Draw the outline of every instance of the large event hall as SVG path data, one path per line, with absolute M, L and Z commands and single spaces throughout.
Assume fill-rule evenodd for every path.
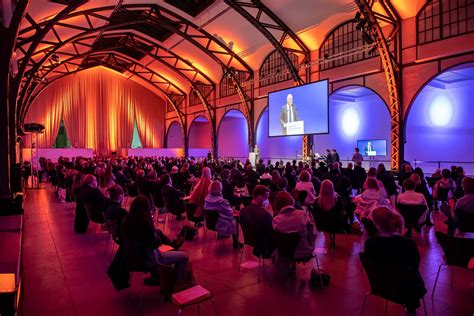
M 210 315 L 281 316 L 312 315 L 411 315 L 474 316 L 474 0 L 0 0 L 0 316 L 83 315 Z

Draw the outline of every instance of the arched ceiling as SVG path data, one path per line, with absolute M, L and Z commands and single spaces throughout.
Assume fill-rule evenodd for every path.
M 274 46 L 259 30 L 223 0 L 203 0 L 199 1 L 175 0 L 93 0 L 89 1 L 73 0 L 31 0 L 26 17 L 22 20 L 16 52 L 20 67 L 31 52 L 31 60 L 25 65 L 25 71 L 20 87 L 20 106 L 29 99 L 28 95 L 35 95 L 35 81 L 50 82 L 65 74 L 87 66 L 89 53 L 109 50 L 116 51 L 119 57 L 125 55 L 139 65 L 161 76 L 168 84 L 173 93 L 181 91 L 188 93 L 196 82 L 215 87 L 226 68 L 236 69 L 248 73 L 250 79 L 268 53 L 274 50 Z M 329 31 L 336 25 L 353 17 L 357 9 L 354 0 L 245 0 L 241 2 L 261 3 L 269 9 L 295 33 L 310 50 L 317 49 Z M 424 1 L 394 0 L 394 5 L 401 11 L 404 18 L 414 15 Z M 58 19 L 35 48 L 34 43 L 35 37 L 52 19 Z M 126 64 L 119 71 L 134 78 L 138 73 Z M 73 4 L 80 4 L 73 10 L 58 18 L 62 10 Z M 202 5 L 200 12 L 185 11 L 195 9 L 185 5 L 194 3 Z M 75 63 L 62 64 L 52 59 L 57 56 L 61 62 L 74 57 Z M 269 31 L 277 38 L 276 31 Z

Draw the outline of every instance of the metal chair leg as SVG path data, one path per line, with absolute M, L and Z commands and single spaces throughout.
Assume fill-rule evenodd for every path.
M 204 252 L 205 244 L 207 236 L 208 229 L 206 227 L 205 229 L 203 238 L 202 253 Z
M 437 284 L 438 280 L 441 269 L 444 264 L 443 264 L 439 265 L 439 266 L 437 274 L 433 288 L 431 296 L 432 296 L 433 298 L 434 294 Z
M 455 267 L 453 265 L 451 275 L 451 280 L 450 284 L 451 288 L 453 287 L 454 275 L 455 271 Z
M 361 314 L 361 316 L 363 316 L 366 304 L 368 297 L 370 294 L 370 292 L 366 293 L 363 304 Z
M 321 273 L 319 262 L 317 255 L 315 255 L 315 258 L 317 266 L 319 276 L 321 284 L 321 288 L 324 288 L 324 285 Z
M 259 257 L 258 268 L 259 266 L 258 273 L 258 282 L 260 282 L 261 278 L 261 273 L 262 269 L 261 262 L 261 257 Z
M 239 263 L 238 271 L 242 270 L 241 269 L 241 265 L 243 257 L 244 249 L 245 249 L 245 245 L 244 245 L 241 250 L 241 253 Z
M 386 300 L 385 309 L 385 316 L 387 316 L 388 312 L 388 300 Z

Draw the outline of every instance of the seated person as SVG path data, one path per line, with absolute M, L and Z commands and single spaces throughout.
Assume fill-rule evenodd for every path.
M 367 178 L 367 189 L 363 193 L 359 195 L 354 198 L 354 202 L 356 203 L 356 208 L 355 213 L 362 218 L 370 217 L 370 214 L 373 209 L 379 206 L 389 206 L 389 204 L 385 190 L 381 190 L 376 179 L 374 178 Z
M 206 197 L 204 206 L 205 212 L 213 210 L 219 212 L 219 217 L 215 228 L 220 234 L 225 236 L 232 235 L 233 241 L 233 248 L 236 249 L 240 248 L 241 244 L 239 242 L 237 234 L 237 227 L 232 208 L 227 200 L 223 198 L 222 193 L 222 185 L 220 181 L 213 181 L 210 186 L 208 196 Z
M 256 239 L 256 243 L 253 249 L 253 254 L 258 257 L 269 258 L 275 249 L 275 244 L 273 236 L 273 230 L 272 223 L 273 219 L 271 214 L 267 210 L 269 203 L 270 190 L 266 187 L 262 185 L 257 185 L 254 189 L 251 203 L 240 211 L 240 224 L 243 230 L 246 229 L 252 232 Z
M 459 220 L 455 214 L 456 210 L 457 210 L 469 213 L 474 213 L 474 179 L 469 177 L 464 177 L 462 181 L 462 187 L 464 192 L 464 196 L 459 199 L 456 203 L 453 210 L 447 211 L 443 210 L 443 212 L 448 218 L 448 234 L 453 236 Z
M 74 225 L 74 229 L 76 233 L 82 234 L 86 232 L 90 220 L 97 223 L 104 223 L 103 213 L 107 209 L 110 202 L 97 187 L 97 179 L 93 174 L 88 174 L 82 179 L 81 186 L 78 192 L 77 198 L 75 220 Z M 90 219 L 87 213 L 85 207 L 86 202 L 90 205 Z
M 230 180 L 230 170 L 228 169 L 224 169 L 221 174 L 222 182 L 221 180 L 222 188 L 222 194 L 224 199 L 228 200 L 231 205 L 232 206 L 239 207 L 241 202 L 241 199 L 234 194 L 234 187 Z
M 273 218 L 273 229 L 281 233 L 287 233 L 298 232 L 301 238 L 294 255 L 295 258 L 305 258 L 312 257 L 314 251 L 316 234 L 315 227 L 313 220 L 309 213 L 302 210 L 295 209 L 294 206 L 295 201 L 288 192 L 280 192 L 276 194 L 275 210 L 278 214 Z
M 172 182 L 174 187 L 180 191 L 185 192 L 186 192 L 187 188 L 187 183 L 188 181 L 184 173 L 179 172 L 179 168 L 177 166 L 173 166 L 171 170 L 171 176 Z
M 114 240 L 117 244 L 122 244 L 122 222 L 124 218 L 129 214 L 122 206 L 124 195 L 123 189 L 120 185 L 116 184 L 107 189 L 111 200 L 111 203 L 105 212 L 105 216 L 108 222 L 111 226 L 112 236 Z
M 161 191 L 162 197 L 166 210 L 172 214 L 176 215 L 176 219 L 179 220 L 183 218 L 182 214 L 185 212 L 183 198 L 185 194 L 182 192 L 176 189 L 172 186 L 171 177 L 167 174 L 163 174 L 160 179 Z
M 327 179 L 322 182 L 318 198 L 316 198 L 313 208 L 313 213 L 317 228 L 321 231 L 334 232 L 345 230 L 350 230 L 347 217 L 345 212 L 343 199 L 335 192 L 333 184 L 330 180 Z
M 299 180 L 297 184 L 296 185 L 295 190 L 298 192 L 302 191 L 306 191 L 307 195 L 304 202 L 305 205 L 310 205 L 314 203 L 316 196 L 316 192 L 312 182 L 311 181 L 311 177 L 310 173 L 306 171 L 302 171 L 299 176 Z
M 157 284 L 159 278 L 158 263 L 166 265 L 174 265 L 177 277 L 178 284 L 184 280 L 186 268 L 189 258 L 186 252 L 172 250 L 165 252 L 161 252 L 158 248 L 165 243 L 176 249 L 182 245 L 184 239 L 176 240 L 172 242 L 159 230 L 155 229 L 151 215 L 152 213 L 152 206 L 148 198 L 139 194 L 133 201 L 130 207 L 130 211 L 123 221 L 122 225 L 123 247 L 123 253 L 126 265 L 129 271 L 149 271 L 153 276 L 145 281 L 147 285 Z
M 433 198 L 437 200 L 442 200 L 446 201 L 448 199 L 450 191 L 452 194 L 455 189 L 455 183 L 452 179 L 451 177 L 451 173 L 449 169 L 443 169 L 441 173 L 442 174 L 442 178 L 438 181 L 435 184 L 433 190 Z M 441 191 L 446 192 L 446 196 L 441 196 L 445 194 L 440 194 Z
M 423 215 L 419 218 L 418 226 L 414 226 L 416 231 L 420 232 L 420 226 L 426 222 L 426 216 L 428 212 L 428 205 L 424 195 L 415 191 L 416 186 L 414 181 L 410 177 L 403 182 L 404 192 L 399 194 L 396 199 L 396 205 L 402 204 L 407 205 L 425 205 L 425 211 Z
M 197 206 L 194 216 L 198 218 L 198 217 L 202 217 L 204 209 L 204 202 L 206 197 L 209 193 L 209 187 L 212 181 L 212 176 L 211 171 L 209 167 L 204 167 L 200 178 L 198 182 L 192 191 L 190 197 L 190 203 Z
M 161 186 L 157 177 L 157 174 L 155 170 L 150 170 L 146 176 L 146 180 L 142 183 L 142 194 L 148 197 L 153 198 L 153 203 L 156 207 L 160 208 L 164 207 L 164 203 L 161 192 Z
M 401 216 L 385 207 L 378 207 L 372 211 L 372 219 L 379 232 L 378 236 L 367 239 L 365 243 L 364 251 L 366 255 L 376 262 L 382 264 L 405 264 L 409 266 L 413 272 L 412 278 L 406 286 L 405 294 L 407 311 L 409 315 L 416 315 L 416 310 L 420 305 L 419 300 L 423 297 L 426 292 L 424 282 L 419 272 L 420 256 L 416 243 L 412 240 L 399 235 L 402 229 L 403 223 Z

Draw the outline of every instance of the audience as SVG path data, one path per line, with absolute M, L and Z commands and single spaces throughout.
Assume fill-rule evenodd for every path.
M 311 176 L 309 172 L 307 171 L 302 171 L 299 176 L 299 180 L 295 188 L 296 192 L 301 192 L 303 191 L 307 193 L 306 197 L 304 201 L 304 205 L 310 205 L 314 203 L 316 196 L 316 192 L 312 182 L 311 181 Z
M 185 212 L 183 198 L 185 194 L 172 186 L 171 177 L 167 174 L 163 174 L 160 179 L 161 191 L 162 197 L 166 210 L 172 214 L 176 215 L 177 220 L 183 219 L 182 214 Z
M 204 210 L 204 204 L 206 196 L 209 194 L 209 187 L 211 183 L 212 179 L 212 175 L 210 167 L 204 167 L 202 170 L 201 176 L 198 182 L 192 191 L 190 197 L 189 202 L 197 206 L 196 210 L 195 217 L 202 217 Z
M 464 177 L 461 184 L 464 195 L 455 203 L 454 208 L 446 209 L 442 209 L 443 213 L 447 218 L 448 229 L 447 233 L 450 235 L 454 235 L 456 229 L 459 223 L 460 219 L 456 216 L 456 212 L 474 213 L 474 178 Z M 474 226 L 474 223 L 464 223 L 470 225 Z
M 118 244 L 122 244 L 122 222 L 124 218 L 128 215 L 128 212 L 122 207 L 122 203 L 124 198 L 124 193 L 122 188 L 117 184 L 115 184 L 108 188 L 108 192 L 110 197 L 111 202 L 109 206 L 105 212 L 106 223 L 110 225 L 110 227 L 114 241 Z

